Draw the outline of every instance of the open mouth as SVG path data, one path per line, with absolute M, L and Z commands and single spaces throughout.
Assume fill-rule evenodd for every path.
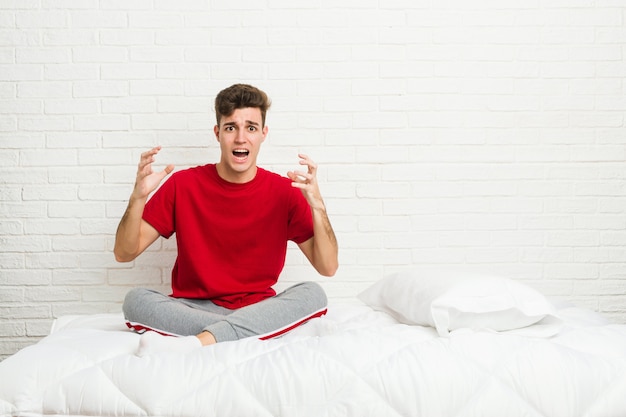
M 237 158 L 246 158 L 249 154 L 249 150 L 243 149 L 236 149 L 231 153 Z

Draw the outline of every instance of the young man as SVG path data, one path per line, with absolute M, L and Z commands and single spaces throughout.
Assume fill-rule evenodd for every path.
M 172 272 L 172 295 L 168 296 L 146 289 L 133 289 L 126 296 L 123 307 L 128 326 L 142 334 L 137 355 L 143 355 L 164 350 L 183 352 L 205 345 L 253 336 L 263 339 L 277 336 L 312 318 L 323 315 L 326 310 L 326 295 L 320 286 L 312 282 L 298 284 L 277 295 L 272 288 L 284 266 L 288 239 L 294 241 L 317 271 L 323 276 L 333 276 L 338 268 L 338 247 L 317 182 L 317 166 L 307 155 L 298 155 L 306 171 L 287 172 L 287 178 L 257 167 L 257 156 L 268 132 L 265 120 L 270 101 L 265 93 L 250 85 L 236 84 L 219 92 L 215 100 L 217 124 L 213 129 L 222 153 L 219 162 L 180 171 L 174 174 L 148 199 L 174 167 L 168 164 L 162 172 L 153 171 L 152 164 L 161 148 L 155 147 L 141 155 L 135 184 L 127 209 L 118 226 L 114 250 L 116 261 L 131 262 L 160 236 L 168 238 L 175 232 L 178 252 Z M 185 336 L 176 338 L 164 335 Z

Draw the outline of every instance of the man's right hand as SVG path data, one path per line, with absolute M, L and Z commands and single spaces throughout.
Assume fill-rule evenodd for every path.
M 141 154 L 135 185 L 126 210 L 118 226 L 114 248 L 114 254 L 117 262 L 128 262 L 133 260 L 158 238 L 159 232 L 142 218 L 143 211 L 148 197 L 158 186 L 165 177 L 173 171 L 174 165 L 167 165 L 163 171 L 153 172 L 152 165 L 156 155 L 162 148 L 158 146 Z
M 157 146 L 148 151 L 142 153 L 138 166 L 137 175 L 133 192 L 131 198 L 140 199 L 146 199 L 155 190 L 156 190 L 161 181 L 174 170 L 174 165 L 172 164 L 167 165 L 164 170 L 157 172 L 153 172 L 152 165 L 155 161 L 155 157 L 161 149 L 161 146 Z

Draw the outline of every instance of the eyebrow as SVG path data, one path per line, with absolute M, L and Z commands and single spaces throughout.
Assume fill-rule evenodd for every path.
M 245 124 L 249 125 L 260 126 L 260 123 L 254 121 L 248 120 L 247 120 L 246 119 Z M 226 122 L 225 121 L 224 126 L 235 126 L 238 124 L 235 122 Z

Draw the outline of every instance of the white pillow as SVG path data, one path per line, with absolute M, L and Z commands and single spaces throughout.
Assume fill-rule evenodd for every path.
M 402 323 L 435 327 L 440 336 L 447 336 L 451 331 L 464 328 L 479 330 L 506 331 L 526 328 L 532 325 L 537 325 L 536 336 L 550 336 L 556 333 L 560 324 L 553 307 L 542 294 L 522 283 L 501 277 L 452 271 L 439 271 L 420 274 L 414 271 L 406 271 L 391 275 L 377 282 L 358 295 L 359 299 L 374 309 L 386 312 Z M 525 335 L 533 335 L 525 329 Z

